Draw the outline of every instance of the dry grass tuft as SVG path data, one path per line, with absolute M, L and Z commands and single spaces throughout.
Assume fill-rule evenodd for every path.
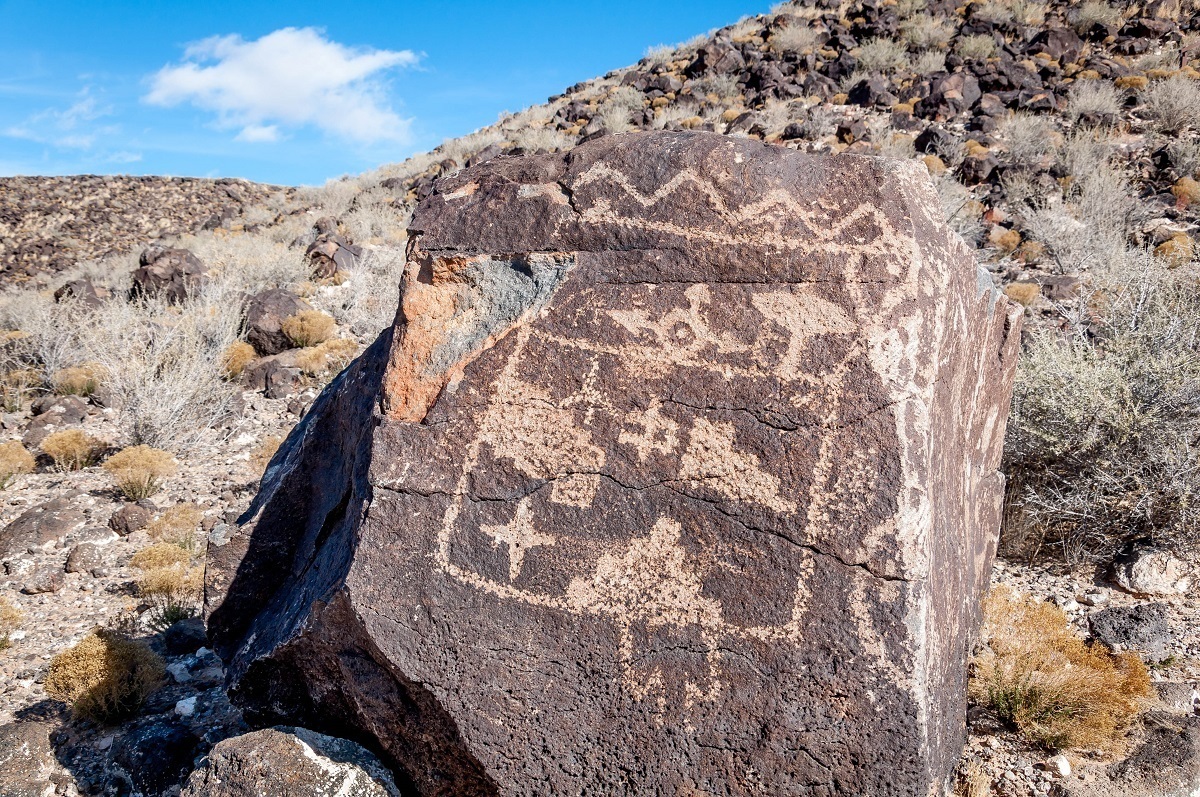
M 42 381 L 37 371 L 31 368 L 21 368 L 9 369 L 0 380 L 0 404 L 6 412 L 18 412 L 22 410 L 26 402 L 41 385 Z
M 358 353 L 359 347 L 354 340 L 339 338 L 326 341 L 317 346 L 304 349 L 296 355 L 296 365 L 307 375 L 316 377 L 336 373 L 350 363 Z
M 1073 122 L 1083 118 L 1097 118 L 1103 120 L 1116 119 L 1121 111 L 1125 93 L 1109 82 L 1098 80 L 1078 80 L 1069 89 L 1066 114 Z
M 1174 76 L 1164 80 L 1156 81 L 1142 93 L 1144 108 L 1152 123 L 1159 130 L 1166 133 L 1177 133 L 1190 128 L 1200 127 L 1200 84 L 1183 76 Z
M 1004 292 L 1007 297 L 1017 302 L 1023 306 L 1028 307 L 1034 303 L 1040 295 L 1041 291 L 1039 284 L 1031 282 L 1018 282 L 1016 283 L 1011 283 L 1004 288 Z
M 50 376 L 50 383 L 57 394 L 64 395 L 75 395 L 85 397 L 91 396 L 99 389 L 103 373 L 103 368 L 94 362 L 82 365 L 64 368 L 57 371 Z
M 129 566 L 140 570 L 149 571 L 181 567 L 187 565 L 191 558 L 187 550 L 177 545 L 163 542 L 153 544 L 135 553 L 129 561 Z
M 52 459 L 60 471 L 75 471 L 95 464 L 107 447 L 104 442 L 78 429 L 65 429 L 53 433 L 47 436 L 41 445 L 42 451 Z
M 990 707 L 1031 741 L 1053 749 L 1072 748 L 1112 749 L 1140 709 L 1142 701 L 1152 693 L 1148 671 L 1135 653 L 1112 655 L 1098 643 L 1089 645 L 1072 632 L 1065 614 L 1055 605 L 1001 587 L 993 590 L 985 600 L 984 651 L 973 660 L 970 687 L 971 698 Z
M 991 36 L 981 34 L 960 37 L 956 43 L 956 50 L 964 59 L 973 60 L 984 60 L 996 56 L 998 49 L 995 39 Z
M 176 469 L 174 458 L 169 452 L 144 445 L 137 445 L 123 450 L 115 454 L 103 463 L 103 468 L 110 473 L 120 491 L 130 500 L 136 501 L 149 497 L 160 490 L 161 480 L 174 474 Z
M 908 53 L 904 45 L 894 40 L 885 38 L 871 38 L 863 42 L 857 53 L 857 69 L 867 72 L 890 72 L 907 68 L 910 64 Z
M 147 525 L 147 533 L 154 541 L 171 544 L 189 552 L 195 552 L 197 545 L 197 533 L 203 518 L 203 512 L 199 506 L 191 503 L 181 503 L 167 509 Z
M 265 438 L 262 442 L 250 455 L 249 464 L 254 473 L 263 474 L 284 440 L 279 436 L 273 435 Z
M 76 645 L 60 654 L 51 661 L 45 684 L 46 692 L 54 698 L 70 703 L 76 715 L 103 724 L 114 723 L 135 715 L 147 697 L 164 682 L 165 670 L 163 660 L 147 646 L 110 629 L 97 628 Z
M 0 444 L 0 489 L 7 489 L 18 476 L 32 473 L 36 464 L 34 458 L 19 441 L 10 441 Z
M 0 596 L 0 650 L 4 650 L 11 645 L 9 637 L 20 625 L 24 618 L 24 613 L 11 603 L 7 597 Z
M 226 379 L 233 380 L 238 378 L 249 364 L 257 357 L 257 353 L 250 344 L 242 340 L 238 340 L 229 345 L 224 351 L 221 358 L 221 368 Z
M 323 342 L 330 338 L 336 330 L 336 322 L 330 315 L 317 310 L 305 310 L 284 320 L 281 325 L 283 331 L 292 342 L 299 348 L 314 346 Z

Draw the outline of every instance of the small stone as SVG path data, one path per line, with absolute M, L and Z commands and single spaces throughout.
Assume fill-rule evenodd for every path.
M 110 516 L 109 527 L 119 535 L 125 536 L 145 528 L 149 523 L 153 516 L 150 510 L 138 504 L 127 504 Z
M 26 581 L 21 590 L 24 594 L 33 595 L 57 592 L 62 586 L 64 579 L 64 572 L 61 568 L 44 565 L 36 568 L 32 574 Z
M 1046 762 L 1045 766 L 1048 771 L 1064 779 L 1071 775 L 1072 769 L 1070 762 L 1064 755 L 1060 754 L 1053 757 Z
M 102 560 L 100 548 L 95 543 L 81 543 L 73 548 L 67 558 L 65 565 L 66 573 L 79 573 L 88 572 L 101 566 Z
M 167 671 L 177 683 L 186 683 L 192 680 L 191 675 L 187 666 L 184 662 L 180 661 L 172 663 L 166 666 Z
M 1189 567 L 1167 550 L 1150 547 L 1135 547 L 1121 555 L 1114 563 L 1114 574 L 1116 582 L 1125 590 L 1137 594 L 1172 596 L 1186 592 L 1192 581 Z
M 175 704 L 174 712 L 181 717 L 190 717 L 194 714 L 197 698 L 195 695 L 188 698 L 180 700 Z

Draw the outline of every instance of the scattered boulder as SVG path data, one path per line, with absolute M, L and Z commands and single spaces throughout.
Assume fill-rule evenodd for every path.
M 278 727 L 265 729 L 223 740 L 213 747 L 201 764 L 190 776 L 180 797 L 259 797 L 266 794 L 275 797 L 310 797 L 314 795 L 337 795 L 341 797 L 398 797 L 400 793 L 390 774 L 374 755 L 356 743 L 332 737 L 302 728 Z
M 202 618 L 194 617 L 177 621 L 163 631 L 161 636 L 163 645 L 168 654 L 174 656 L 181 656 L 193 653 L 208 643 L 206 630 Z
M 313 309 L 309 303 L 290 291 L 280 288 L 274 288 L 259 293 L 250 298 L 247 305 L 245 325 L 245 338 L 260 355 L 267 356 L 277 354 L 295 346 L 283 331 L 282 326 L 284 320 L 300 312 Z
M 185 249 L 165 247 L 155 244 L 143 251 L 139 259 L 139 268 L 132 273 L 131 297 L 163 298 L 171 304 L 182 303 L 201 289 L 206 269 L 204 265 L 193 253 Z
M 27 510 L 0 531 L 0 558 L 23 552 L 31 548 L 42 548 L 59 543 L 85 523 L 85 517 L 72 503 L 69 497 L 59 497 Z
M 1165 549 L 1134 544 L 1114 560 L 1113 575 L 1116 582 L 1123 590 L 1137 594 L 1160 596 L 1173 596 L 1186 592 L 1192 582 L 1193 577 L 1190 566 Z
M 21 589 L 22 594 L 34 595 L 57 592 L 62 587 L 64 580 L 64 572 L 62 567 L 45 564 L 35 567 L 25 581 Z
M 104 300 L 110 298 L 111 292 L 105 288 L 97 288 L 90 278 L 67 281 L 54 292 L 54 298 L 57 303 L 67 300 L 73 300 L 93 309 L 101 306 Z
M 81 423 L 87 418 L 87 404 L 77 396 L 69 395 L 65 396 L 46 396 L 34 402 L 33 410 L 34 416 L 27 425 L 22 440 L 23 444 L 29 448 L 37 448 L 52 433 L 64 427 Z
M 1088 618 L 1091 635 L 1111 649 L 1130 649 L 1143 653 L 1151 661 L 1160 661 L 1167 656 L 1167 648 L 1172 638 L 1167 622 L 1169 614 L 1167 605 L 1160 603 L 1113 607 L 1092 613 Z
M 362 248 L 338 234 L 336 221 L 329 217 L 322 217 L 315 222 L 314 227 L 315 237 L 307 246 L 305 255 L 313 266 L 314 276 L 320 279 L 332 278 L 339 272 L 347 272 L 353 267 L 362 253 Z
M 123 537 L 145 528 L 153 518 L 155 510 L 149 506 L 145 506 L 140 503 L 130 503 L 124 505 L 111 516 L 108 522 L 109 527 L 119 535 Z
M 1069 797 L 1193 797 L 1200 789 L 1200 716 L 1184 717 L 1163 712 L 1151 712 L 1143 718 L 1145 730 L 1142 740 L 1132 754 L 1083 782 L 1071 780 L 1064 784 Z
M 327 388 L 285 443 L 239 527 L 207 553 L 206 612 L 213 645 L 227 662 L 229 684 L 251 723 L 337 727 L 371 744 L 420 794 L 689 793 L 700 784 L 743 782 L 751 770 L 775 793 L 927 795 L 944 785 L 963 747 L 966 663 L 996 542 L 1003 481 L 998 469 L 1023 312 L 980 281 L 973 255 L 942 221 L 940 205 L 923 165 L 852 156 L 821 157 L 743 139 L 700 133 L 608 135 L 566 153 L 497 159 L 441 180 L 413 217 L 399 320 Z
M 69 553 L 65 563 L 65 571 L 69 573 L 86 573 L 103 566 L 103 559 L 101 549 L 96 543 L 84 542 L 75 546 Z
M 158 717 L 152 717 L 144 720 L 124 733 L 113 743 L 112 760 L 120 769 L 117 775 L 122 777 L 132 789 L 143 794 L 161 794 L 168 789 L 180 785 L 192 770 L 194 759 L 202 741 L 186 726 Z
M 242 385 L 248 390 L 261 390 L 269 398 L 287 398 L 298 392 L 303 382 L 303 374 L 297 363 L 299 349 L 290 349 L 277 354 L 260 358 L 246 367 L 241 377 Z

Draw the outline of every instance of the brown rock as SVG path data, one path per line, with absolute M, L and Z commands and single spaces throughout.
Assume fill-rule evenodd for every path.
M 62 586 L 64 581 L 64 573 L 62 568 L 57 566 L 42 565 L 35 568 L 23 584 L 21 592 L 28 595 L 34 595 L 57 592 Z
M 337 795 L 341 797 L 396 797 L 400 794 L 390 775 L 376 757 L 358 744 L 300 728 L 279 727 L 266 729 L 223 740 L 210 751 L 199 768 L 192 772 L 180 797 L 311 797 L 315 795 Z
M 83 514 L 71 504 L 69 498 L 55 498 L 25 512 L 0 531 L 0 558 L 22 552 L 30 548 L 39 548 L 60 542 L 72 532 L 81 527 L 85 520 Z
M 173 304 L 181 303 L 200 289 L 206 269 L 203 263 L 189 250 L 152 245 L 142 252 L 139 259 L 139 268 L 133 272 L 131 294 L 135 297 L 161 297 Z
M 68 555 L 65 565 L 65 571 L 70 573 L 88 572 L 103 565 L 103 559 L 100 547 L 96 543 L 84 542 L 74 547 Z
M 108 526 L 120 536 L 127 536 L 146 527 L 152 519 L 154 514 L 152 510 L 139 504 L 126 504 L 109 518 Z
M 245 338 L 260 355 L 273 355 L 295 347 L 282 329 L 282 324 L 285 319 L 302 311 L 314 309 L 306 301 L 286 289 L 274 288 L 252 296 L 247 304 Z
M 229 665 L 230 683 L 252 722 L 293 721 L 338 728 L 382 751 L 421 794 L 655 794 L 926 795 L 944 786 L 964 741 L 965 665 L 996 541 L 1002 488 L 998 467 L 1018 339 L 1019 309 L 979 282 L 972 254 L 946 227 L 922 165 L 846 156 L 827 158 L 714 134 L 658 133 L 607 136 L 563 154 L 495 160 L 442 180 L 414 215 L 398 323 L 330 385 L 290 437 L 242 526 L 209 548 L 206 591 L 210 637 Z

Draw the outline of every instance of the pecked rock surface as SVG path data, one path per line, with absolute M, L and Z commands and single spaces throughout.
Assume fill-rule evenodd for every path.
M 924 795 L 943 786 L 964 741 L 965 660 L 996 543 L 1002 487 L 998 466 L 1015 359 L 1019 311 L 979 284 L 972 255 L 940 221 L 937 199 L 920 167 L 856 156 L 822 157 L 701 132 L 607 136 L 567 153 L 495 160 L 441 181 L 416 212 L 397 323 L 323 393 L 268 467 L 260 494 L 236 530 L 209 549 L 206 590 L 210 638 L 229 665 L 229 683 L 252 722 L 306 725 L 363 742 L 396 769 L 403 788 L 422 794 L 657 794 Z

